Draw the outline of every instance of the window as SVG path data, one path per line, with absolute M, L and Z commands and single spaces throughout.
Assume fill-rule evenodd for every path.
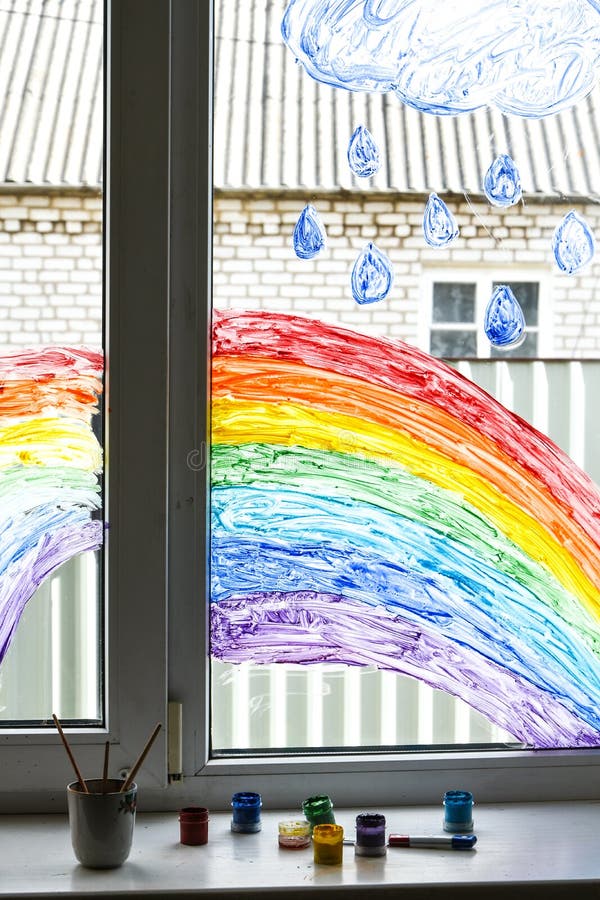
M 155 722 L 166 722 L 165 534 L 166 376 L 167 342 L 165 304 L 168 293 L 167 235 L 169 131 L 168 120 L 169 7 L 163 2 L 145 11 L 141 23 L 131 4 L 111 4 L 106 8 L 108 95 L 110 152 L 106 156 L 109 189 L 106 200 L 106 285 L 109 301 L 107 355 L 107 446 L 110 458 L 106 495 L 107 567 L 106 643 L 103 663 L 106 710 L 103 722 L 74 722 L 67 732 L 83 774 L 98 772 L 107 735 L 113 744 L 111 768 L 117 771 L 132 764 Z M 64 808 L 64 788 L 73 774 L 52 722 L 40 724 L 23 722 L 2 730 L 2 772 L 0 784 L 3 811 L 24 810 L 20 799 L 26 792 L 30 810 Z M 146 769 L 146 783 L 155 787 L 165 785 L 164 735 L 158 739 Z M 76 690 L 74 670 L 62 670 L 66 688 Z M 85 18 L 83 4 L 73 4 L 74 18 Z M 62 646 L 66 657 L 80 652 L 76 647 Z M 147 91 L 130 90 L 140 79 Z M 147 530 L 141 520 L 147 515 L 154 524 Z M 147 496 L 147 484 L 153 484 L 152 496 Z
M 298 757 L 288 754 L 219 759 L 210 753 L 208 635 L 208 583 L 207 404 L 212 201 L 209 148 L 212 93 L 212 4 L 164 3 L 148 4 L 114 4 L 111 10 L 111 152 L 109 172 L 110 340 L 108 374 L 111 409 L 108 419 L 110 458 L 109 636 L 112 656 L 108 662 L 110 729 L 117 742 L 116 763 L 126 765 L 155 721 L 165 721 L 167 699 L 183 703 L 183 782 L 168 785 L 165 743 L 155 745 L 141 782 L 148 808 L 176 808 L 190 795 L 201 796 L 208 806 L 225 808 L 240 782 L 260 791 L 271 805 L 296 806 L 307 790 L 331 793 L 338 803 L 437 802 L 451 783 L 469 786 L 479 800 L 535 799 L 560 796 L 589 796 L 599 759 L 594 751 L 481 753 L 475 748 L 460 754 L 382 752 L 357 755 L 345 750 Z M 42 759 L 53 757 L 52 770 L 33 772 L 28 786 L 49 805 L 64 785 L 67 767 L 61 747 L 54 745 Z M 97 766 L 104 734 L 77 734 L 76 751 L 85 770 Z M 23 749 L 22 743 L 11 748 L 13 767 L 41 760 L 38 746 Z
M 216 6 L 214 261 L 215 305 L 212 398 L 211 654 L 212 748 L 216 756 L 248 753 L 358 750 L 501 742 L 527 742 L 512 710 L 501 714 L 481 699 L 489 692 L 468 693 L 456 672 L 473 671 L 465 661 L 442 675 L 423 651 L 413 667 L 412 626 L 441 656 L 475 649 L 477 627 L 453 643 L 456 610 L 485 608 L 493 623 L 476 655 L 504 667 L 504 656 L 491 649 L 500 623 L 516 622 L 509 610 L 523 586 L 485 588 L 488 572 L 516 552 L 516 533 L 509 521 L 486 524 L 511 541 L 491 559 L 451 531 L 462 514 L 456 507 L 439 514 L 440 527 L 425 521 L 421 514 L 430 485 L 462 498 L 479 523 L 502 508 L 501 495 L 520 479 L 516 468 L 499 480 L 493 464 L 480 493 L 464 485 L 472 430 L 495 418 L 493 410 L 470 395 L 459 415 L 467 430 L 454 429 L 448 401 L 465 388 L 432 360 L 422 365 L 407 346 L 394 354 L 385 340 L 403 307 L 390 290 L 408 294 L 425 262 L 432 277 L 443 268 L 433 262 L 440 249 L 448 257 L 447 282 L 434 279 L 432 335 L 447 355 L 479 353 L 485 305 L 496 287 L 491 266 L 483 266 L 482 247 L 501 276 L 500 259 L 522 262 L 533 250 L 520 210 L 504 216 L 478 211 L 452 197 L 447 205 L 437 195 L 396 198 L 390 184 L 391 134 L 405 127 L 405 167 L 423 151 L 415 136 L 428 116 L 416 116 L 415 133 L 404 125 L 398 104 L 383 105 L 377 90 L 355 102 L 326 53 L 329 17 L 319 24 L 314 4 L 253 3 L 243 10 L 225 0 Z M 536 268 L 506 267 L 530 324 L 526 343 L 511 355 L 537 354 L 538 275 L 547 278 L 541 252 Z M 361 30 L 386 27 L 355 6 L 330 11 L 341 31 L 355 23 L 349 54 Z M 499 732 L 457 707 L 452 693 L 501 727 Z M 491 450 L 473 449 L 472 460 L 503 456 L 498 444 Z M 313 115 L 320 121 L 334 108 L 337 114 L 327 129 L 312 129 Z M 365 127 L 376 128 L 383 110 L 387 127 L 376 142 Z M 440 394 L 419 405 L 430 384 L 443 384 Z M 444 164 L 428 173 L 447 186 Z M 378 195 L 353 212 L 376 182 Z M 480 264 L 452 268 L 454 255 Z M 433 559 L 443 538 L 453 547 Z M 525 518 L 534 531 L 537 514 L 529 510 Z M 494 668 L 495 700 L 503 694 Z M 441 156 L 456 145 L 448 136 Z M 350 73 L 355 89 L 359 64 Z M 401 501 L 413 490 L 414 503 Z
M 454 359 L 483 357 L 510 358 L 535 358 L 540 356 L 539 346 L 549 346 L 549 336 L 545 335 L 545 341 L 540 341 L 540 281 L 523 280 L 519 278 L 491 279 L 487 274 L 463 281 L 453 280 L 452 273 L 444 273 L 443 280 L 437 275 L 431 277 L 431 318 L 429 344 L 429 352 L 435 356 Z M 508 285 L 521 306 L 526 322 L 526 339 L 519 347 L 511 350 L 500 350 L 490 344 L 483 327 L 485 309 L 495 289 L 501 285 Z M 544 320 L 549 321 L 547 309 Z
M 3 385 L 0 405 L 2 509 L 2 598 L 0 608 L 0 728 L 42 724 L 56 711 L 62 720 L 98 725 L 104 718 L 103 677 L 102 523 L 101 400 L 103 367 L 102 344 L 102 105 L 103 11 L 101 3 L 66 3 L 55 9 L 49 4 L 12 5 L 0 11 L 1 77 L 7 87 L 2 100 L 3 173 L 4 189 L 0 227 L 3 253 L 0 330 L 0 376 Z

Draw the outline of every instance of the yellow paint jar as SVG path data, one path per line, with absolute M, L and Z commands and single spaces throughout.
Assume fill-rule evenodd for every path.
M 314 859 L 315 864 L 334 865 L 338 865 L 342 864 L 343 856 L 343 841 L 344 831 L 342 826 L 337 824 L 320 824 L 313 827 L 313 837 Z

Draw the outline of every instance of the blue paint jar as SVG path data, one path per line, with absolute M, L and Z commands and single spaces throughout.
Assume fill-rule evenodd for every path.
M 456 790 L 452 790 L 445 793 L 443 802 L 445 811 L 443 826 L 445 831 L 457 833 L 464 832 L 472 832 L 473 828 L 473 796 L 469 791 Z
M 232 812 L 231 831 L 241 833 L 255 833 L 261 831 L 261 809 L 262 803 L 260 794 L 252 792 L 238 792 L 233 795 L 231 803 L 233 814 Z

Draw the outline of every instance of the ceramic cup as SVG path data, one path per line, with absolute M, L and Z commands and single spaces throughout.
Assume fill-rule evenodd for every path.
M 135 818 L 137 795 L 137 786 L 134 782 L 126 792 L 119 792 L 125 781 L 116 779 L 108 779 L 106 792 L 102 792 L 103 784 L 102 779 L 86 781 L 89 793 L 82 792 L 80 782 L 73 782 L 67 786 L 68 810 L 72 845 L 77 860 L 84 866 L 91 868 L 112 868 L 120 866 L 129 856 L 132 842 Z

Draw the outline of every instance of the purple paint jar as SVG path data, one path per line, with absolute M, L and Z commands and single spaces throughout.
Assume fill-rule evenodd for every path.
M 385 816 L 381 814 L 372 813 L 374 814 L 359 814 L 356 818 L 356 832 L 355 855 L 360 856 L 378 857 L 386 855 L 386 841 L 385 837 L 386 823 Z
M 231 826 L 232 831 L 240 833 L 253 833 L 261 831 L 261 809 L 262 803 L 260 794 L 252 792 L 238 792 L 233 795 L 231 804 L 233 812 Z

